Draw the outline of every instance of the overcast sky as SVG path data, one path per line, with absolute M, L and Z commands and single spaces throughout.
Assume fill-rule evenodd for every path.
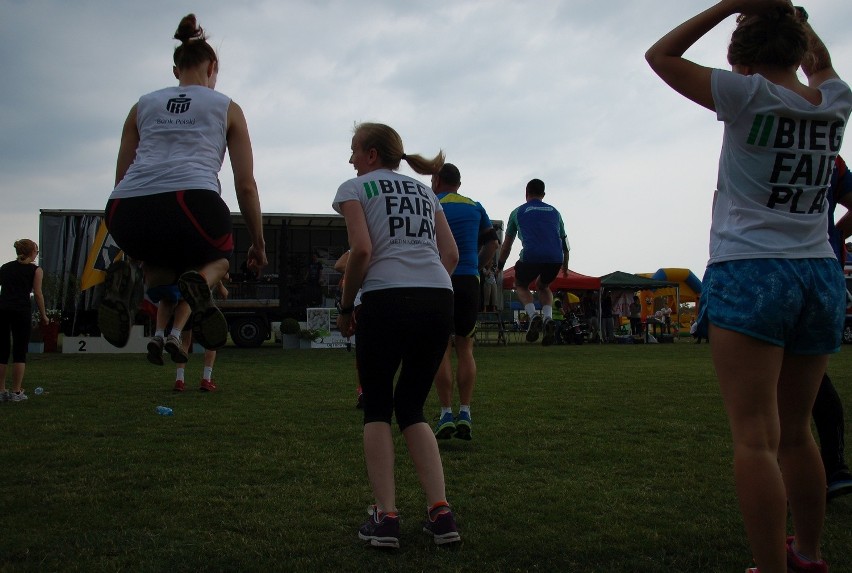
M 493 219 L 505 219 L 524 200 L 525 182 L 534 177 L 545 181 L 548 201 L 561 211 L 571 246 L 571 269 L 597 276 L 617 270 L 638 273 L 669 267 L 689 268 L 701 278 L 706 263 L 710 213 L 721 134 L 715 115 L 674 93 L 655 76 L 644 61 L 644 51 L 666 31 L 711 3 L 688 0 L 533 1 L 471 0 L 304 0 L 169 2 L 0 0 L 0 52 L 3 60 L 0 87 L 0 261 L 14 258 L 13 241 L 23 237 L 38 238 L 38 209 L 102 209 L 113 186 L 120 131 L 128 111 L 141 94 L 176 83 L 171 72 L 174 31 L 183 15 L 194 11 L 221 58 L 217 89 L 243 106 L 251 132 L 262 208 L 265 212 L 332 213 L 330 205 L 339 183 L 356 175 L 348 162 L 352 125 L 366 120 L 389 124 L 402 135 L 406 152 L 432 156 L 442 149 L 462 173 L 462 193 L 480 201 Z M 813 26 L 827 44 L 841 77 L 852 78 L 852 4 L 845 0 L 825 0 L 806 5 Z M 725 47 L 734 23 L 730 18 L 686 54 L 701 64 L 726 68 Z M 220 174 L 225 202 L 238 210 L 228 158 Z M 508 264 L 516 262 L 517 245 Z

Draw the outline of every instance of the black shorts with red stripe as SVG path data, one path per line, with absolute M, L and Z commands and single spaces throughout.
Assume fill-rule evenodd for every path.
M 113 199 L 107 202 L 105 213 L 108 230 L 120 248 L 131 258 L 155 266 L 172 270 L 179 274 L 188 269 L 196 269 L 212 261 L 230 257 L 234 245 L 230 210 L 217 192 L 208 190 L 186 190 L 170 193 L 163 193 L 147 196 Z

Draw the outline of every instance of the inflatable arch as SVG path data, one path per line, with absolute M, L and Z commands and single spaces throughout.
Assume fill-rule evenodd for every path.
M 640 295 L 643 316 L 653 315 L 655 311 L 654 304 L 655 299 L 666 297 L 676 316 L 678 312 L 680 303 L 697 303 L 701 293 L 701 281 L 689 269 L 679 268 L 661 268 L 653 274 L 639 274 L 657 280 L 662 280 L 679 283 L 679 288 L 658 289 L 654 291 L 643 291 Z M 678 323 L 680 327 L 688 329 L 691 316 L 678 316 L 672 320 Z
M 701 282 L 689 269 L 677 268 L 660 268 L 650 278 L 680 283 L 679 294 L 680 302 L 697 302 L 701 292 Z M 674 289 L 659 290 L 656 296 L 675 296 Z

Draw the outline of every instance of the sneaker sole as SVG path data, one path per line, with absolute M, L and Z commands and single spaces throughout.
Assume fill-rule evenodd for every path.
M 830 484 L 827 491 L 827 499 L 829 500 L 845 495 L 852 494 L 852 481 L 845 481 L 833 484 Z
M 398 538 L 388 537 L 378 537 L 362 535 L 359 531 L 359 539 L 370 542 L 373 547 L 386 548 L 392 548 L 399 549 L 399 542 Z
M 168 353 L 172 361 L 179 364 L 187 363 L 189 358 L 182 348 L 174 344 L 166 343 L 164 346 L 164 350 Z
M 530 326 L 526 335 L 526 342 L 535 342 L 538 340 L 541 330 L 542 326 L 542 322 L 534 320 L 530 322 Z
M 222 313 L 214 303 L 207 283 L 203 276 L 194 271 L 189 271 L 181 276 L 178 282 L 180 292 L 192 310 L 190 317 L 194 339 L 204 348 L 210 350 L 216 350 L 223 347 L 227 343 L 228 327 L 227 321 Z
M 125 261 L 117 261 L 110 266 L 106 273 L 104 295 L 98 310 L 98 327 L 103 338 L 116 347 L 123 348 L 128 343 L 132 323 L 129 302 L 133 286 L 133 271 L 129 263 Z
M 470 424 L 464 423 L 457 423 L 456 426 L 454 437 L 458 439 L 468 441 L 472 440 L 472 429 Z
M 438 427 L 435 432 L 436 439 L 450 439 L 456 431 L 456 425 L 453 423 L 448 423 Z
M 436 535 L 426 527 L 423 527 L 423 532 L 424 532 L 432 536 L 435 544 L 437 545 L 441 545 L 453 543 L 461 541 L 459 532 L 453 532 L 445 534 L 440 535 Z
M 163 366 L 164 364 L 163 356 L 161 347 L 153 341 L 148 343 L 147 348 L 147 360 L 154 365 Z

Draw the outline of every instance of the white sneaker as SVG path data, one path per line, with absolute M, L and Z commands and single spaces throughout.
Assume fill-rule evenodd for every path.
M 12 401 L 11 400 L 11 395 L 10 391 L 6 390 L 4 390 L 0 395 L 0 402 Z
M 23 389 L 19 392 L 12 392 L 11 395 L 11 401 L 16 402 L 23 401 L 28 399 L 28 397 L 25 393 Z

